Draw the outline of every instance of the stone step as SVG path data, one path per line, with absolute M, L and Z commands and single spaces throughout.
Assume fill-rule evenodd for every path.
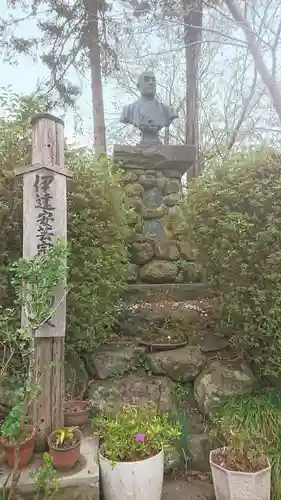
M 211 298 L 201 298 L 196 300 L 187 300 L 178 302 L 164 299 L 153 302 L 149 301 L 141 301 L 133 303 L 126 303 L 119 313 L 115 328 L 115 333 L 130 339 L 136 339 L 154 344 L 165 343 L 165 339 L 172 339 L 171 343 L 179 343 L 188 342 L 190 345 L 205 344 L 204 336 L 213 337 L 214 330 L 218 328 L 217 319 L 217 313 L 215 301 Z
M 170 301 L 177 301 L 194 300 L 201 298 L 210 297 L 212 294 L 210 287 L 204 283 L 193 283 L 149 284 L 135 283 L 137 284 L 132 284 L 126 286 L 125 298 L 132 302 L 136 302 L 142 300 L 149 302 L 155 302 L 163 300 Z
M 58 472 L 57 477 L 59 484 L 59 491 L 51 498 L 54 500 L 100 500 L 99 476 L 98 453 L 98 439 L 93 436 L 90 437 L 83 437 L 81 445 L 81 457 L 79 462 L 72 471 L 64 473 Z M 34 483 L 30 476 L 31 471 L 36 473 L 42 463 L 42 456 L 35 454 L 31 464 L 22 470 L 19 479 L 17 489 L 21 496 L 20 498 L 26 500 L 34 500 L 35 494 Z M 12 470 L 5 463 L 1 465 L 0 484 L 0 492 L 6 483 L 8 477 Z M 9 488 L 10 482 L 8 482 L 7 489 Z

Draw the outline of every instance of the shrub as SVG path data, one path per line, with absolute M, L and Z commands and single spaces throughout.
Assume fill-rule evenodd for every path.
M 123 287 L 127 260 L 126 239 L 129 233 L 127 223 L 127 211 L 124 203 L 124 192 L 121 187 L 121 172 L 114 168 L 107 159 L 97 161 L 92 154 L 85 152 L 84 154 L 72 152 L 69 156 L 68 165 L 74 173 L 74 180 L 70 181 L 68 210 L 69 214 L 68 229 L 68 239 L 70 247 L 69 268 L 69 283 L 72 288 L 69 294 L 67 304 L 67 328 L 70 341 L 76 348 L 86 351 L 103 341 L 115 322 L 115 306 Z
M 187 226 L 188 237 L 196 247 L 203 265 L 207 268 L 209 281 L 220 300 L 223 323 L 233 345 L 248 356 L 262 374 L 277 376 L 281 373 L 281 195 L 281 155 L 267 151 L 235 156 L 228 163 L 218 167 L 211 173 L 191 183 L 188 195 L 183 205 Z
M 67 323 L 68 347 L 87 351 L 103 341 L 114 323 L 114 306 L 124 286 L 127 260 L 126 239 L 128 234 L 127 219 L 128 212 L 123 202 L 124 194 L 120 186 L 121 174 L 108 159 L 96 159 L 92 153 L 85 150 L 68 150 L 66 154 L 66 164 L 74 172 L 74 178 L 68 183 L 68 241 L 70 253 L 68 262 L 69 266 L 69 284 L 71 288 L 67 298 Z M 0 193 L 0 306 L 10 307 L 16 297 L 10 284 L 11 278 L 10 271 L 11 263 L 22 256 L 22 186 L 20 180 L 15 179 L 14 169 L 31 163 L 31 153 L 30 118 L 35 113 L 45 109 L 46 103 L 41 95 L 37 99 L 0 94 L 0 103 L 4 109 L 4 115 L 0 120 L 0 160 L 1 170 Z M 19 320 L 19 309 L 15 320 Z
M 19 96 L 3 90 L 0 93 L 0 104 L 3 109 L 3 115 L 0 119 L 0 161 L 1 171 L 0 194 L 0 300 L 1 307 L 10 305 L 10 297 L 14 295 L 10 284 L 9 271 L 11 262 L 21 257 L 22 237 L 22 183 L 20 178 L 16 178 L 14 174 L 14 169 L 26 165 L 30 163 L 31 142 L 30 131 L 28 125 L 31 115 L 42 110 L 44 106 L 44 100 L 42 96 L 32 99 L 27 96 Z
M 92 422 L 95 434 L 99 435 L 102 441 L 103 451 L 104 456 L 114 463 L 118 461 L 138 461 L 155 455 L 168 446 L 175 443 L 181 434 L 179 422 L 173 422 L 167 412 L 162 414 L 152 407 L 148 406 L 127 405 L 122 407 L 116 415 L 111 415 L 101 414 L 94 417 Z

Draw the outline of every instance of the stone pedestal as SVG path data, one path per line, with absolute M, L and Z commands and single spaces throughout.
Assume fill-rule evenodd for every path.
M 135 212 L 132 223 L 133 237 L 131 248 L 131 264 L 128 279 L 128 283 L 146 283 L 153 284 L 176 283 L 197 283 L 202 281 L 202 272 L 196 261 L 194 253 L 185 237 L 185 225 L 179 204 L 182 194 L 181 178 L 192 166 L 195 155 L 195 148 L 191 146 L 169 146 L 159 145 L 144 149 L 139 146 L 130 147 L 126 146 L 115 146 L 114 153 L 114 158 L 125 171 L 124 180 L 124 188 L 127 195 L 127 203 L 134 208 Z

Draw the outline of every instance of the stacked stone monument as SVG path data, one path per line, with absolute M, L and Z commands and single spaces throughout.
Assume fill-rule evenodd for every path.
M 131 248 L 131 266 L 128 281 L 134 283 L 163 284 L 168 283 L 193 283 L 202 281 L 202 274 L 188 241 L 184 241 L 184 222 L 179 204 L 182 194 L 182 176 L 192 168 L 195 155 L 195 146 L 178 146 L 162 145 L 158 135 L 160 130 L 164 127 L 168 127 L 178 115 L 172 107 L 161 103 L 155 98 L 156 84 L 154 73 L 146 72 L 139 76 L 138 86 L 141 96 L 139 100 L 123 109 L 121 121 L 136 126 L 141 132 L 141 140 L 139 145 L 135 146 L 116 145 L 114 149 L 114 158 L 125 170 L 124 180 L 128 203 L 135 209 L 134 227 L 135 235 Z

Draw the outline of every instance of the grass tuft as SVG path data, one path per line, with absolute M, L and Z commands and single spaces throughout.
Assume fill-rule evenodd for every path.
M 223 401 L 222 405 L 218 411 L 214 420 L 217 434 L 223 438 L 225 429 L 235 429 L 236 432 L 246 433 L 248 440 L 254 443 L 258 436 L 263 444 L 264 451 L 268 457 L 272 468 L 272 500 L 281 500 L 281 477 L 280 473 L 281 467 L 281 391 L 273 390 L 264 390 L 257 394 L 241 395 Z M 221 444 L 227 444 L 227 441 Z

